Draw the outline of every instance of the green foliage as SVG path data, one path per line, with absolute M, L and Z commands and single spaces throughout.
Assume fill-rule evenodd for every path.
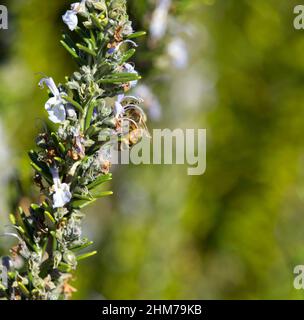
M 40 82 L 41 86 L 46 85 L 50 91 L 50 98 L 45 105 L 51 121 L 56 124 L 54 129 L 46 127 L 38 136 L 36 140 L 38 150 L 29 152 L 32 167 L 35 171 L 35 182 L 39 186 L 43 200 L 38 204 L 31 204 L 27 214 L 21 207 L 17 214 L 9 216 L 20 242 L 13 248 L 10 260 L 8 288 L 0 291 L 7 299 L 30 299 L 46 300 L 68 299 L 73 290 L 70 286 L 71 272 L 76 269 L 78 262 L 95 255 L 96 251 L 85 253 L 78 252 L 92 244 L 82 237 L 81 223 L 84 216 L 79 210 L 94 202 L 99 198 L 113 194 L 100 190 L 100 186 L 111 179 L 109 172 L 110 162 L 102 157 L 103 145 L 113 137 L 120 137 L 120 124 L 124 119 L 125 112 L 123 108 L 118 115 L 106 99 L 128 91 L 139 77 L 136 72 L 130 73 L 124 72 L 128 67 L 125 49 L 131 42 L 127 39 L 133 32 L 126 10 L 126 2 L 114 0 L 108 1 L 93 1 L 89 0 L 77 5 L 73 12 L 73 18 L 79 19 L 77 27 L 66 22 L 69 28 L 77 31 L 70 36 L 67 32 L 63 37 L 63 45 L 79 65 L 79 70 L 57 88 L 52 78 L 44 77 Z M 142 123 L 128 114 L 128 119 L 140 127 Z M 100 130 L 104 132 L 103 139 L 98 138 Z M 94 131 L 88 131 L 93 126 Z
M 195 26 L 194 37 L 187 44 L 191 52 L 191 64 L 181 73 L 166 69 L 166 81 L 159 74 L 159 70 L 148 63 L 141 65 L 165 107 L 163 121 L 155 127 L 194 127 L 207 128 L 207 172 L 201 177 L 185 177 L 182 168 L 149 167 L 122 169 L 118 172 L 124 182 L 132 176 L 132 187 L 113 182 L 117 201 L 113 200 L 113 215 L 105 215 L 100 244 L 104 254 L 98 257 L 98 263 L 80 268 L 84 275 L 87 267 L 95 275 L 100 268 L 104 272 L 93 279 L 78 280 L 84 290 L 76 296 L 82 298 L 94 292 L 102 293 L 106 298 L 119 299 L 198 299 L 267 299 L 303 299 L 303 291 L 293 289 L 293 269 L 304 261 L 303 242 L 303 107 L 303 32 L 293 29 L 293 9 L 297 2 L 291 1 L 184 0 L 173 2 L 173 7 L 182 3 L 181 18 L 185 25 L 191 21 Z M 151 1 L 134 1 L 132 13 L 141 16 L 149 16 L 151 8 L 138 9 Z M 148 52 L 137 53 L 139 61 L 144 61 Z M 151 60 L 157 61 L 156 50 L 150 50 Z M 147 20 L 142 18 L 136 25 L 145 24 Z M 162 43 L 164 47 L 168 39 L 168 33 Z M 119 198 L 126 206 L 117 204 Z
M 172 0 L 170 22 L 177 14 L 180 19 L 179 25 L 175 23 L 157 47 L 150 47 L 148 37 L 138 38 L 140 44 L 136 56 L 132 56 L 144 77 L 165 106 L 161 123 L 153 124 L 156 128 L 195 127 L 207 128 L 208 144 L 207 173 L 201 177 L 185 177 L 183 169 L 158 166 L 121 168 L 115 173 L 119 178 L 111 181 L 115 196 L 104 199 L 102 208 L 98 205 L 85 208 L 89 214 L 86 222 L 95 240 L 94 248 L 100 253 L 78 265 L 75 286 L 79 289 L 74 298 L 156 298 L 160 299 L 217 298 L 303 298 L 303 292 L 293 289 L 293 267 L 304 262 L 303 239 L 303 107 L 303 32 L 293 29 L 293 8 L 299 1 L 231 0 Z M 36 90 L 34 74 L 40 70 L 61 82 L 72 69 L 70 54 L 61 48 L 58 37 L 62 28 L 59 17 L 71 1 L 53 0 L 48 2 L 37 0 L 26 1 L 10 0 L 6 2 L 11 10 L 16 25 L 1 43 L 2 64 L 1 69 L 1 114 L 14 149 L 20 159 L 22 189 L 18 188 L 18 196 L 34 195 L 28 177 L 30 171 L 27 158 L 20 156 L 31 148 L 37 125 L 27 125 L 35 118 L 45 118 L 40 91 Z M 191 65 L 180 73 L 164 67 L 166 44 L 182 24 L 195 26 L 193 38 L 186 42 L 191 53 Z M 149 30 L 149 19 L 157 1 L 147 0 L 128 0 L 129 13 L 137 30 Z M 99 129 L 92 125 L 86 134 L 94 136 Z M 88 248 L 91 242 L 83 238 L 84 243 L 77 248 Z M 129 48 L 124 55 L 132 54 L 133 48 Z M 68 267 L 61 261 L 60 268 Z

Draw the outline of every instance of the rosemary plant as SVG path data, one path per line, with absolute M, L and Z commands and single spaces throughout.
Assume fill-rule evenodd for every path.
M 18 238 L 18 244 L 12 248 L 10 256 L 2 258 L 2 266 L 7 269 L 7 282 L 0 287 L 0 295 L 4 298 L 14 300 L 24 299 L 43 300 L 68 299 L 75 289 L 70 285 L 70 281 L 79 261 L 94 255 L 96 251 L 84 253 L 82 250 L 92 245 L 91 241 L 83 237 L 81 225 L 84 215 L 80 210 L 98 199 L 112 193 L 101 191 L 104 183 L 111 179 L 110 168 L 109 141 L 113 141 L 113 136 L 122 145 L 133 146 L 145 131 L 145 116 L 139 106 L 141 101 L 135 97 L 124 95 L 134 86 L 140 78 L 129 59 L 134 55 L 136 44 L 131 40 L 144 34 L 143 32 L 134 33 L 126 11 L 126 0 L 85 0 L 73 4 L 63 17 L 63 21 L 67 24 L 69 31 L 63 34 L 61 42 L 63 46 L 77 62 L 79 69 L 66 79 L 65 83 L 57 86 L 52 78 L 44 77 L 38 84 L 42 87 L 47 86 L 50 94 L 45 106 L 54 129 L 46 129 L 37 136 L 37 150 L 29 152 L 32 167 L 35 171 L 34 180 L 41 190 L 41 203 L 31 205 L 29 210 L 20 209 L 9 217 L 15 231 L 5 234 Z M 127 133 L 122 128 L 125 121 L 129 124 Z

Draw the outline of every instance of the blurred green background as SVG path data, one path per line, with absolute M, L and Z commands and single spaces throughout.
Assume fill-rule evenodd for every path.
M 172 0 L 165 32 L 160 39 L 151 39 L 151 34 L 142 40 L 136 58 L 137 69 L 143 76 L 142 86 L 146 85 L 156 94 L 146 112 L 150 115 L 149 128 L 207 128 L 207 172 L 201 176 L 187 176 L 185 166 L 125 166 L 114 168 L 113 197 L 102 200 L 86 211 L 85 234 L 94 239 L 99 254 L 81 264 L 75 277 L 76 299 L 302 299 L 304 292 L 293 289 L 294 267 L 304 263 L 304 144 L 302 137 L 304 133 L 304 31 L 296 31 L 293 26 L 293 8 L 300 2 L 291 0 Z M 25 205 L 32 199 L 37 199 L 37 189 L 32 187 L 31 172 L 26 152 L 31 148 L 46 116 L 44 109 L 45 95 L 37 86 L 42 73 L 53 77 L 59 83 L 76 68 L 59 43 L 61 31 L 64 27 L 61 17 L 71 1 L 55 0 L 46 2 L 39 0 L 2 0 L 0 4 L 7 4 L 10 14 L 8 31 L 0 30 L 0 214 L 2 230 L 8 213 L 19 204 Z M 128 0 L 130 13 L 136 29 L 148 31 L 158 0 Z M 10 244 L 5 240 L 1 241 L 4 253 Z

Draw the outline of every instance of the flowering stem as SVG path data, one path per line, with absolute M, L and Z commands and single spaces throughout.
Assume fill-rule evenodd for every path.
M 40 204 L 32 204 L 27 212 L 20 208 L 15 214 L 10 215 L 12 226 L 16 233 L 6 233 L 17 238 L 19 243 L 11 249 L 11 255 L 1 260 L 7 262 L 8 274 L 7 286 L 0 285 L 0 296 L 11 300 L 22 299 L 56 300 L 69 298 L 75 289 L 71 287 L 70 281 L 79 261 L 95 255 L 97 251 L 85 252 L 81 251 L 92 245 L 92 241 L 82 237 L 81 223 L 84 215 L 80 210 L 102 197 L 113 193 L 101 191 L 101 186 L 111 179 L 110 168 L 110 161 L 105 155 L 106 144 L 113 138 L 122 141 L 121 123 L 126 119 L 134 124 L 128 133 L 139 128 L 145 130 L 145 118 L 132 111 L 137 110 L 140 100 L 135 97 L 125 97 L 124 93 L 133 87 L 140 78 L 132 65 L 126 62 L 134 55 L 136 44 L 130 40 L 145 33 L 134 33 L 126 11 L 126 0 L 83 0 L 79 3 L 74 3 L 64 16 L 63 20 L 72 32 L 63 34 L 62 45 L 78 63 L 79 69 L 66 79 L 65 83 L 57 87 L 52 78 L 44 78 L 39 82 L 40 87 L 47 86 L 51 95 L 45 105 L 49 120 L 57 124 L 57 131 L 46 130 L 37 136 L 37 151 L 29 151 L 31 165 L 35 172 L 34 180 L 41 190 L 42 200 Z M 132 141 L 128 141 L 128 146 L 132 146 Z

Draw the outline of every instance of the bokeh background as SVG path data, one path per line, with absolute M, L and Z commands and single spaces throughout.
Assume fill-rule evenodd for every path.
M 99 254 L 81 264 L 75 276 L 76 299 L 303 299 L 304 291 L 294 290 L 293 283 L 295 265 L 304 264 L 304 33 L 293 28 L 293 8 L 299 1 L 287 0 L 128 0 L 130 14 L 136 29 L 148 31 L 148 36 L 140 41 L 140 47 L 135 59 L 137 69 L 144 76 L 137 93 L 146 99 L 145 107 L 149 118 L 149 128 L 207 128 L 207 172 L 201 176 L 187 176 L 185 166 L 124 166 L 113 168 L 114 178 L 111 187 L 115 196 L 100 201 L 86 211 L 85 234 L 94 239 Z M 60 18 L 71 1 L 61 0 L 1 0 L 9 9 L 9 31 L 0 30 L 0 227 L 5 228 L 8 213 L 20 205 L 27 206 L 30 201 L 37 199 L 37 191 L 32 182 L 32 174 L 27 157 L 27 150 L 34 147 L 34 139 L 47 115 L 44 111 L 45 92 L 36 87 L 42 73 L 51 76 L 59 83 L 76 68 L 59 43 L 60 35 L 64 26 Z M 11 243 L 5 238 L 0 238 L 1 252 L 7 251 Z M 164 10 L 169 15 L 156 16 L 156 8 Z

